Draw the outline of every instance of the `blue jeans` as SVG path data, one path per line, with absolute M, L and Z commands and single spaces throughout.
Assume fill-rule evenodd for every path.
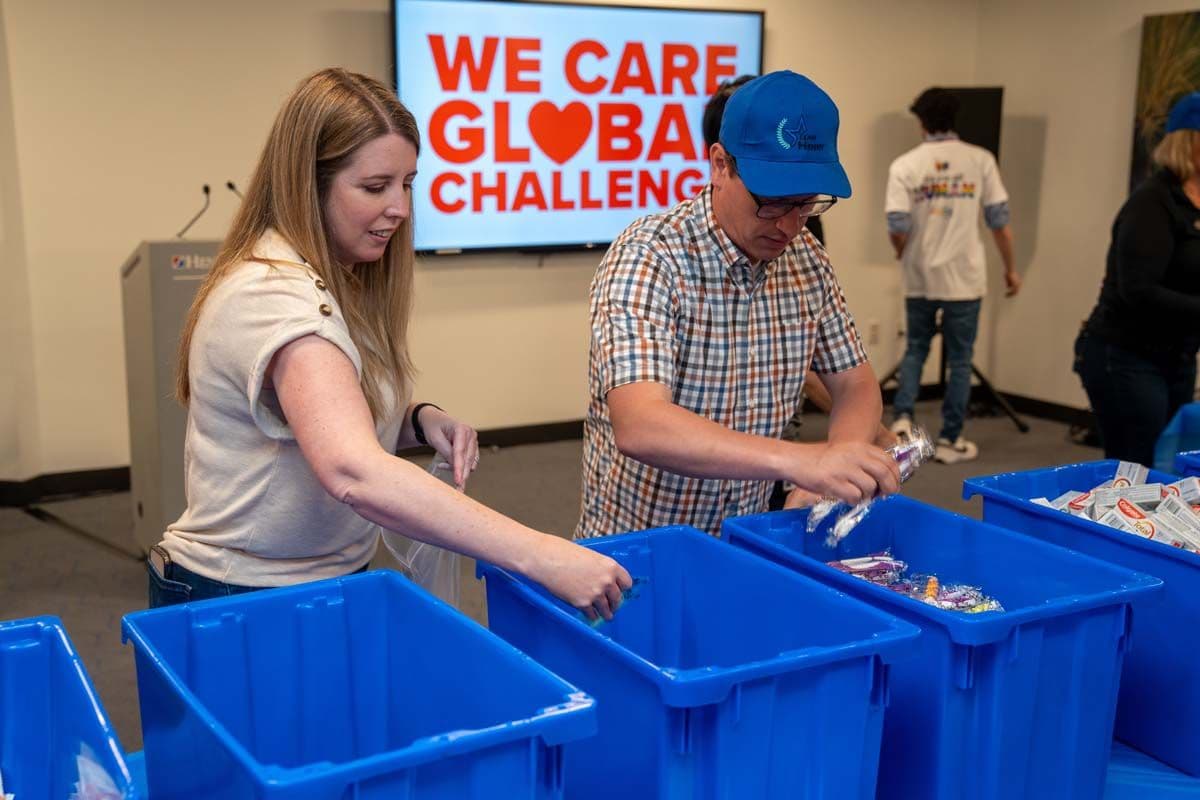
M 981 300 L 946 301 L 921 298 L 906 298 L 907 346 L 898 374 L 899 386 L 893 403 L 895 413 L 912 415 L 920 384 L 920 379 L 929 351 L 932 338 L 937 331 L 936 316 L 938 310 L 942 311 L 941 330 L 949 373 L 942 409 L 942 429 L 939 437 L 955 441 L 962 431 L 970 393 L 973 349 L 977 331 Z
M 190 602 L 224 597 L 257 591 L 272 587 L 252 587 L 225 583 L 211 579 L 188 570 L 178 564 L 172 563 L 167 564 L 166 575 L 161 575 L 151 563 L 147 560 L 147 569 L 149 582 L 148 599 L 150 609 Z M 357 573 L 365 572 L 369 565 L 364 565 Z
M 1107 458 L 1113 458 L 1153 466 L 1155 444 L 1162 431 L 1181 406 L 1192 399 L 1197 376 L 1195 354 L 1176 353 L 1155 357 L 1122 348 L 1083 332 L 1076 339 L 1074 369 L 1079 375 L 1096 417 Z

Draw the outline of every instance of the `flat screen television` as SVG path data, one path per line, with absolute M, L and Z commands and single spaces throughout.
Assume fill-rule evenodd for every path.
M 705 102 L 722 81 L 744 74 L 761 74 L 764 12 L 527 2 L 520 0 L 392 0 L 397 93 L 418 121 L 422 143 L 413 195 L 416 247 L 421 252 L 450 253 L 478 250 L 561 250 L 607 245 L 636 217 L 668 208 L 695 194 L 708 178 L 700 123 Z
M 960 106 L 956 120 L 956 130 L 963 141 L 983 147 L 991 152 L 998 162 L 1000 158 L 1000 143 L 1003 101 L 1003 87 L 947 87 L 948 91 L 958 98 Z

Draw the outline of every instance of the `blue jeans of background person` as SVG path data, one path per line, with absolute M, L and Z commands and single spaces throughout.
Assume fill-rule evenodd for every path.
M 149 590 L 148 594 L 149 608 L 155 608 L 252 592 L 272 587 L 252 587 L 225 583 L 211 579 L 188 570 L 175 563 L 168 563 L 166 567 L 167 575 L 161 575 L 155 567 L 148 560 L 147 567 L 149 582 Z M 364 566 L 355 573 L 364 572 L 368 566 Z
M 942 407 L 942 427 L 939 437 L 954 442 L 962 432 L 970 393 L 973 349 L 976 338 L 981 299 L 955 301 L 906 298 L 907 347 L 898 372 L 898 389 L 893 403 L 895 413 L 912 415 L 920 386 L 920 379 L 930 348 L 931 341 L 937 329 L 936 317 L 938 310 L 942 312 L 942 335 L 949 375 Z
M 1078 373 L 1097 419 L 1106 457 L 1135 462 L 1148 466 L 1153 465 L 1155 444 L 1162 431 L 1181 406 L 1191 401 L 1197 377 L 1195 354 L 1178 353 L 1153 356 L 1121 348 L 1082 331 L 1075 343 L 1074 371 Z

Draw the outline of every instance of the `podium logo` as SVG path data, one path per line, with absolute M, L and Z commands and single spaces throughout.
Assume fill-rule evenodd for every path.
M 174 255 L 170 256 L 171 268 L 174 271 L 185 271 L 206 272 L 211 269 L 214 261 L 214 256 L 203 256 L 192 254 Z

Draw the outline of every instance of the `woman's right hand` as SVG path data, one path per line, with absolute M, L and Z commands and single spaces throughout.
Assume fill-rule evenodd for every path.
M 609 557 L 550 534 L 544 534 L 545 538 L 535 555 L 535 562 L 527 574 L 556 596 L 581 611 L 591 620 L 601 617 L 609 621 L 622 602 L 622 592 L 632 586 L 632 578 L 620 564 Z

